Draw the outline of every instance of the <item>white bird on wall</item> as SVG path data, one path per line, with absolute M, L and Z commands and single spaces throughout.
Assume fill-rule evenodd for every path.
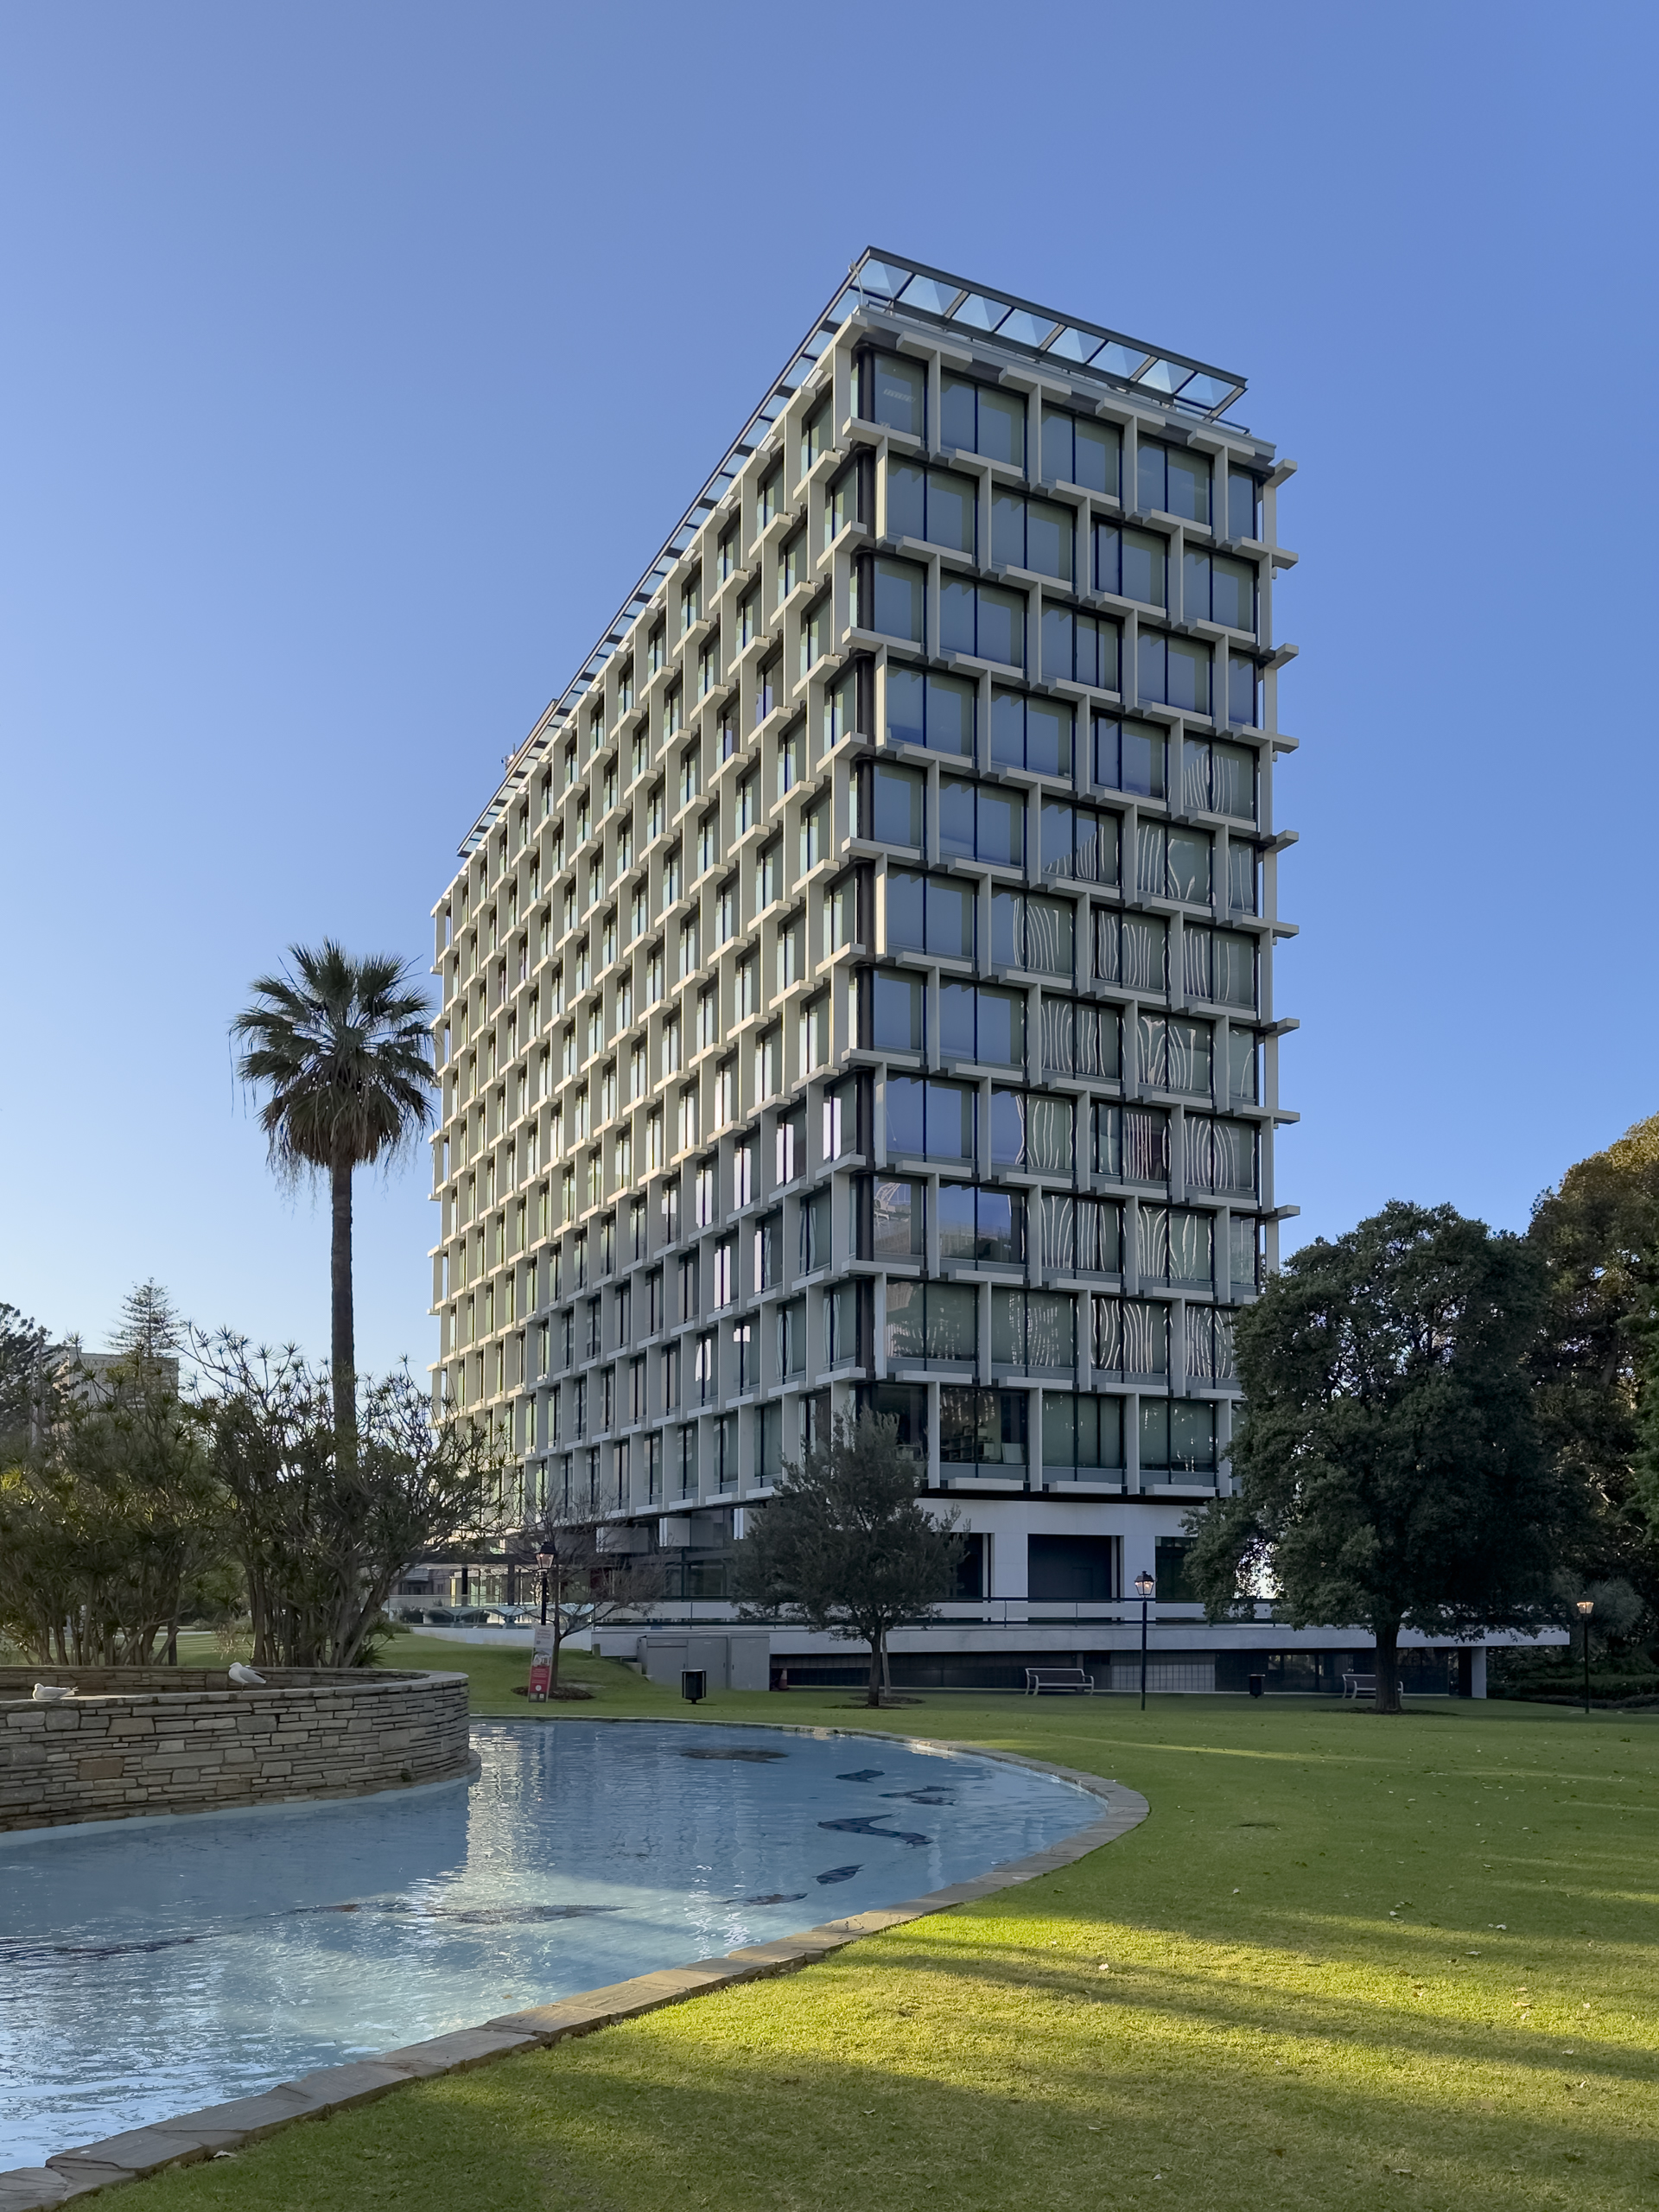
M 265 1678 L 252 1669 L 239 1662 L 232 1662 L 228 1669 L 229 1680 L 237 1687 L 251 1687 L 264 1686 Z
M 65 1686 L 36 1681 L 32 1691 L 33 1701 L 47 1704 L 58 1704 L 73 1696 L 74 1689 L 73 1685 Z

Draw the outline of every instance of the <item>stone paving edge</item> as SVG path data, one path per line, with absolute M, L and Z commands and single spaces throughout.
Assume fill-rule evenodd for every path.
M 376 2100 L 410 2082 L 465 2070 L 523 2051 L 540 2050 L 719 1989 L 798 1970 L 861 1939 L 1022 1884 L 1078 1860 L 1142 1823 L 1150 1810 L 1146 1797 L 1116 1783 L 1049 1762 L 944 1738 L 899 1737 L 906 1745 L 996 1759 L 1055 1777 L 1107 1802 L 1112 1809 L 1052 1847 L 933 1892 L 724 1955 L 653 1972 L 543 2005 L 529 2007 L 365 2060 L 319 2069 L 260 2093 L 159 2121 L 52 2156 L 44 2166 L 0 2171 L 0 2212 L 39 2212 L 171 2167 L 200 2163 L 303 2120 L 317 2120 Z M 770 1722 L 721 1722 L 721 1726 L 754 1726 L 815 1736 L 845 1734 L 892 1743 L 896 1732 Z M 644 1716 L 582 1716 L 622 1726 Z

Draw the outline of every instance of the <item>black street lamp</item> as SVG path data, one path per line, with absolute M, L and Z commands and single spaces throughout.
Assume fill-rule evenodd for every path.
M 1141 1710 L 1144 1713 L 1146 1707 L 1147 1665 L 1147 1630 L 1148 1605 L 1155 1589 L 1155 1581 L 1152 1574 L 1143 1569 L 1135 1578 L 1134 1586 L 1140 1598 L 1141 1606 Z
M 549 1593 L 549 1571 L 555 1563 L 556 1555 L 551 1552 L 537 1551 L 537 1564 L 540 1572 L 540 1621 L 542 1625 L 547 1625 Z
M 1584 1598 L 1576 1602 L 1576 1609 L 1580 1616 L 1583 1630 L 1584 1709 L 1587 1718 L 1591 1710 L 1590 1681 L 1590 1624 L 1594 1605 L 1593 1599 Z

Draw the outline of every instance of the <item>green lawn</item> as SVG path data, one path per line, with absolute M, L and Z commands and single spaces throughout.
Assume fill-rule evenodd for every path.
M 333 2212 L 362 2205 L 632 2212 L 707 2206 L 728 2212 L 1090 2211 L 1134 2203 L 1207 2212 L 1290 2208 L 1651 2207 L 1659 2198 L 1659 2021 L 1652 1943 L 1659 1876 L 1659 1728 L 1644 1718 L 1423 1701 L 1395 1721 L 1311 1700 L 1154 1699 L 1144 1719 L 1131 1702 L 933 1696 L 879 1723 L 1022 1751 L 1122 1778 L 1151 1800 L 1147 1823 L 1066 1872 L 864 1942 L 798 1975 L 733 1989 L 582 2040 L 408 2091 L 126 2192 L 123 2212 Z M 524 1715 L 524 1655 L 398 1638 L 391 1661 L 467 1669 L 480 1713 Z M 622 1669 L 579 1656 L 571 1672 L 598 1690 L 594 1703 L 537 1709 L 527 1726 L 608 1713 L 688 1713 Z M 715 1697 L 700 1717 L 864 1724 L 839 1694 Z

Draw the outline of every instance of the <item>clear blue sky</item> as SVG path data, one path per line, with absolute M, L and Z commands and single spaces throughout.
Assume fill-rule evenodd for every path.
M 1300 644 L 1281 715 L 1304 747 L 1281 778 L 1281 816 L 1303 838 L 1283 869 L 1283 906 L 1304 934 L 1281 958 L 1287 1096 L 1305 1119 L 1282 1142 L 1281 1186 L 1310 1231 L 1337 1231 L 1396 1194 L 1522 1226 L 1535 1192 L 1659 1104 L 1653 992 L 1654 9 L 1640 5 L 1120 6 L 564 7 L 12 0 L 0 15 L 0 728 L 10 948 L 3 967 L 2 1298 L 100 1343 L 133 1279 L 156 1274 L 192 1316 L 326 1350 L 326 1214 L 276 1195 L 232 1079 L 226 1029 L 251 978 L 299 938 L 429 956 L 429 909 L 506 753 L 558 690 L 856 251 L 880 243 L 1245 372 L 1241 413 L 1301 465 L 1281 501 L 1282 533 L 1303 562 L 1281 588 L 1281 633 Z M 359 1215 L 359 1351 L 366 1363 L 429 1356 L 425 1159 L 389 1187 L 365 1179 Z

